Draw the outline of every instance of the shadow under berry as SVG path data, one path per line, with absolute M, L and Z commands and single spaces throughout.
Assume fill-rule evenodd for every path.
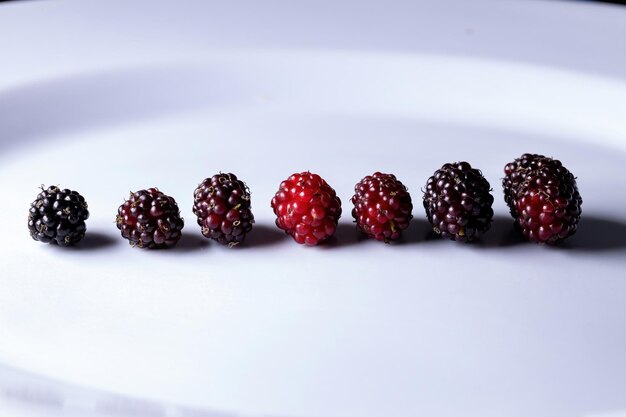
M 358 230 L 355 223 L 338 222 L 335 234 L 323 242 L 318 246 L 321 248 L 331 248 L 346 247 L 354 245 L 368 239 L 365 235 Z
M 432 229 L 432 225 L 425 219 L 420 217 L 421 218 L 413 218 L 410 223 L 408 228 L 403 231 L 400 239 L 393 244 L 412 244 L 423 243 L 435 240 L 442 240 Z
M 510 216 L 498 215 L 494 215 L 491 224 L 490 229 L 487 231 L 473 243 L 488 248 L 507 247 L 514 246 L 526 243 L 531 243 L 525 241 L 521 233 L 515 228 L 514 219 Z
M 556 246 L 558 247 L 570 250 L 587 251 L 591 252 L 596 251 L 604 251 L 617 250 L 626 248 L 626 223 L 616 219 L 593 216 L 585 216 L 583 212 L 576 234 Z
M 271 226 L 255 223 L 252 228 L 252 229 L 246 236 L 244 241 L 239 245 L 233 249 L 253 248 L 258 247 L 270 246 L 278 244 L 287 240 L 287 239 L 291 239 L 287 234 L 280 230 L 275 226 Z
M 60 246 L 58 247 L 64 250 L 79 251 L 86 251 L 106 249 L 120 243 L 119 240 L 110 235 L 95 231 L 90 231 L 89 228 L 86 232 L 84 238 L 72 246 Z
M 209 240 L 200 235 L 199 232 L 197 234 L 192 231 L 186 231 L 188 232 L 182 231 L 180 239 L 174 247 L 165 249 L 164 250 L 179 252 L 192 252 L 206 249 L 209 244 Z

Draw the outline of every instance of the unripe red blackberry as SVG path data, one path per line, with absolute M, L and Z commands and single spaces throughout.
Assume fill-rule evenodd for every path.
M 130 197 L 118 209 L 118 213 L 116 217 L 116 224 L 123 237 L 129 240 L 130 245 L 134 247 L 154 249 L 161 248 L 168 248 L 176 245 L 181 236 L 181 230 L 185 227 L 177 204 L 173 198 L 161 192 L 156 188 L 150 188 L 130 193 Z
M 464 242 L 470 242 L 489 229 L 493 215 L 492 205 L 493 201 L 489 182 L 485 179 L 480 170 L 472 168 L 468 162 L 457 162 L 453 164 L 446 163 L 428 179 L 423 198 L 423 204 L 429 221 L 433 226 L 433 230 L 444 238 Z
M 298 244 L 315 245 L 334 235 L 341 212 L 341 202 L 334 189 L 323 179 L 319 175 L 308 172 L 303 172 L 298 174 L 294 174 L 280 184 L 279 189 L 273 198 L 271 204 L 274 212 L 277 216 L 276 225 L 292 237 Z
M 78 242 L 84 237 L 86 230 L 85 222 L 89 216 L 88 206 L 84 198 L 78 192 L 67 189 L 62 190 L 55 186 L 51 186 L 46 189 L 42 186 L 42 190 L 31 204 L 28 220 L 28 226 L 31 238 L 44 243 L 58 244 L 64 246 L 70 246 Z
M 564 167 L 559 160 L 536 154 L 525 154 L 505 166 L 505 175 L 503 179 L 504 197 L 518 228 L 526 239 L 539 243 L 554 244 L 572 235 L 576 232 L 581 213 L 582 200 L 577 187 L 576 180 L 572 173 Z
M 204 180 L 194 191 L 194 202 L 193 211 L 205 237 L 216 240 L 220 243 L 232 247 L 242 242 L 254 223 L 254 219 L 251 209 L 250 193 L 248 187 L 232 173 L 220 173 Z
M 388 242 L 399 238 L 402 230 L 407 228 L 412 218 L 412 201 L 407 189 L 394 175 L 377 172 L 370 176 L 367 176 L 355 185 L 355 193 L 351 200 L 354 205 L 352 215 L 356 221 L 358 229 L 368 236 L 380 241 Z

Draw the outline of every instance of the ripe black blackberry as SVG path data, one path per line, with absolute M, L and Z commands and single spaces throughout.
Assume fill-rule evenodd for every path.
M 582 198 L 579 193 L 574 175 L 558 160 L 538 154 L 525 154 L 504 166 L 505 175 L 503 179 L 504 197 L 518 228 L 526 239 L 539 243 L 554 244 L 572 235 L 576 232 L 581 213 Z
M 173 198 L 164 194 L 156 188 L 151 188 L 130 193 L 130 197 L 118 209 L 118 213 L 116 217 L 116 224 L 123 237 L 129 240 L 130 245 L 134 247 L 154 249 L 159 248 L 167 248 L 176 245 L 181 236 L 181 231 L 184 226 L 184 221 L 180 216 L 180 212 L 177 204 Z
M 462 242 L 470 242 L 489 229 L 493 215 L 492 205 L 493 201 L 489 182 L 485 179 L 480 170 L 472 168 L 468 162 L 457 162 L 453 164 L 446 163 L 428 179 L 423 198 L 423 204 L 429 221 L 433 226 L 433 230 L 442 237 Z
M 75 244 L 84 237 L 86 230 L 85 222 L 89 216 L 88 206 L 84 198 L 78 192 L 67 189 L 62 190 L 55 186 L 51 186 L 46 189 L 42 186 L 42 190 L 31 204 L 28 220 L 28 226 L 31 237 L 37 241 L 68 246 Z
M 242 242 L 247 233 L 251 231 L 254 218 L 251 209 L 250 193 L 248 187 L 232 173 L 220 173 L 204 180 L 194 191 L 194 202 L 193 211 L 205 237 L 216 240 L 220 243 L 232 247 Z
M 502 180 L 504 196 L 505 201 L 511 212 L 511 213 L 515 218 L 514 209 L 515 204 L 514 199 L 514 194 L 516 194 L 520 185 L 526 181 L 527 175 L 537 171 L 542 167 L 552 164 L 553 160 L 542 155 L 525 153 L 520 157 L 505 165 L 505 176 Z
M 407 228 L 412 218 L 412 201 L 407 189 L 393 174 L 386 174 L 378 172 L 364 178 L 355 186 L 355 193 L 351 200 L 354 205 L 352 215 L 356 221 L 358 229 L 368 236 L 387 243 L 400 237 L 401 231 Z

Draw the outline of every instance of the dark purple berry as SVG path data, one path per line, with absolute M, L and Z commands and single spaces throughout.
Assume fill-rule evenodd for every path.
M 429 221 L 432 225 L 434 232 L 445 238 L 462 242 L 470 242 L 489 229 L 493 215 L 492 205 L 493 201 L 489 182 L 485 179 L 480 170 L 472 168 L 468 162 L 458 162 L 453 164 L 446 163 L 428 179 L 423 198 L 423 204 Z
M 181 236 L 181 231 L 184 226 L 184 222 L 180 215 L 178 206 L 173 198 L 164 194 L 154 187 L 148 189 L 130 193 L 130 197 L 118 209 L 118 213 L 116 217 L 116 224 L 123 237 L 129 240 L 130 245 L 134 247 L 154 249 L 171 247 L 176 245 Z
M 581 213 L 582 199 L 577 188 L 576 180 L 572 173 L 564 167 L 560 161 L 537 154 L 525 154 L 504 166 L 505 176 L 503 180 L 504 197 L 518 228 L 526 239 L 539 243 L 554 244 L 572 235 L 576 232 Z
M 86 230 L 85 222 L 89 216 L 88 206 L 85 200 L 78 192 L 67 189 L 62 190 L 55 186 L 51 186 L 46 189 L 42 186 L 42 190 L 31 204 L 28 220 L 28 226 L 30 234 L 33 239 L 42 242 L 70 246 L 78 242 L 84 237 Z
M 193 211 L 205 237 L 213 239 L 222 244 L 232 247 L 244 241 L 247 233 L 251 231 L 254 219 L 251 209 L 250 193 L 248 187 L 232 173 L 220 173 L 204 180 L 194 191 L 194 202 Z

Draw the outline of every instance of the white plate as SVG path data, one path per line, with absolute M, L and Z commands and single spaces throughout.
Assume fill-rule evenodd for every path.
M 15 3 L 0 6 L 0 147 L 0 179 L 3 198 L 0 279 L 0 407 L 16 415 L 77 415 L 174 416 L 253 415 L 331 417 L 360 416 L 600 416 L 626 413 L 626 280 L 626 222 L 622 172 L 626 159 L 626 48 L 626 10 L 615 7 L 562 2 L 507 1 L 310 4 L 238 2 L 108 2 L 58 1 Z M 584 203 L 579 233 L 558 249 L 522 243 L 515 237 L 499 184 L 504 164 L 525 151 L 557 156 L 576 174 Z M 420 189 L 435 169 L 453 160 L 467 160 L 482 170 L 494 188 L 496 216 L 492 231 L 474 246 L 428 239 Z M 275 228 L 269 202 L 282 179 L 304 169 L 323 175 L 342 197 L 344 213 L 336 240 L 317 249 L 298 246 Z M 191 212 L 192 191 L 201 180 L 219 171 L 234 172 L 250 186 L 257 223 L 245 246 L 232 251 L 203 240 Z M 402 243 L 390 245 L 359 239 L 350 218 L 350 200 L 355 182 L 377 170 L 395 173 L 413 192 L 415 220 Z M 155 186 L 176 198 L 186 219 L 183 239 L 175 250 L 150 252 L 130 248 L 113 225 L 115 211 L 129 190 Z M 72 250 L 32 242 L 26 230 L 26 212 L 41 182 L 79 190 L 89 201 L 91 214 L 85 241 Z

